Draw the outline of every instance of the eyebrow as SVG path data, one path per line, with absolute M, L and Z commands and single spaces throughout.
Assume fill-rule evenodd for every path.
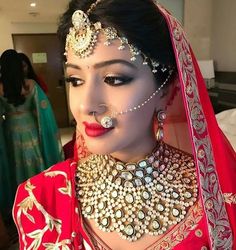
M 133 64 L 125 60 L 119 59 L 113 59 L 115 60 L 110 60 L 97 63 L 92 66 L 96 69 L 100 68 L 114 64 L 121 64 L 125 65 L 134 69 L 137 69 L 137 67 Z M 68 63 L 64 66 L 67 68 L 72 68 L 76 69 L 81 70 L 81 67 L 75 64 L 69 63 Z

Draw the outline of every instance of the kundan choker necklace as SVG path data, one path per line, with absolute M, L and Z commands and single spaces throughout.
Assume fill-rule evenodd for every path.
M 131 241 L 135 241 L 145 234 L 156 235 L 160 235 L 167 231 L 169 227 L 176 224 L 185 218 L 188 208 L 193 205 L 197 198 L 198 192 L 197 182 L 195 170 L 195 165 L 192 156 L 168 145 L 162 142 L 157 147 L 151 155 L 137 163 L 129 163 L 125 164 L 107 155 L 91 155 L 83 161 L 79 162 L 76 175 L 77 191 L 77 196 L 82 207 L 82 213 L 86 219 L 94 219 L 98 227 L 102 230 L 108 232 L 116 231 L 120 234 L 122 238 Z

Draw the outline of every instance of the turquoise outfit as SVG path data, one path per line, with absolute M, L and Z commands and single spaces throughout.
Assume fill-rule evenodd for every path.
M 0 194 L 4 194 L 6 192 L 4 200 L 12 205 L 12 201 L 15 194 L 16 186 L 36 174 L 46 169 L 50 166 L 58 162 L 63 160 L 63 156 L 61 142 L 53 112 L 47 97 L 38 85 L 36 83 L 30 94 L 26 96 L 26 100 L 23 104 L 16 107 L 13 105 L 8 103 L 4 97 L 0 96 L 0 100 L 1 112 L 6 116 L 1 125 L 2 134 L 0 136 L 4 137 L 5 145 L 4 147 L 7 154 L 8 163 L 5 164 L 2 160 L 2 154 L 5 154 L 4 159 L 6 158 L 6 153 L 2 152 L 2 145 L 1 147 L 1 178 L 5 179 L 4 181 L 5 185 L 0 184 Z M 8 189 L 4 186 L 9 184 L 11 183 L 10 187 L 14 190 L 7 194 Z M 1 197 L 1 208 L 3 203 Z
M 9 164 L 7 156 L 7 150 L 5 138 L 3 131 L 3 126 L 2 126 L 4 121 L 3 116 L 3 108 L 1 104 L 0 107 L 0 211 L 4 218 L 8 216 L 11 209 L 13 203 L 16 186 L 15 177 L 13 171 L 9 168 Z

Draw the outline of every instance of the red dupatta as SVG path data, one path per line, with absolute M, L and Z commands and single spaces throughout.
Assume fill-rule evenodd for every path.
M 186 38 L 183 30 L 177 20 L 172 16 L 161 6 L 157 6 L 165 18 L 168 25 L 177 64 L 179 77 L 179 83 L 181 90 L 188 126 L 193 152 L 196 162 L 201 197 L 206 217 L 210 243 L 212 249 L 236 249 L 236 243 L 234 239 L 236 238 L 236 185 L 233 183 L 236 178 L 236 154 L 217 124 L 213 109 L 212 108 L 205 84 L 195 57 Z

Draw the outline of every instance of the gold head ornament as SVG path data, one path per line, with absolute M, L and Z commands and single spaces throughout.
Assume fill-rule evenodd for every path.
M 81 10 L 77 10 L 73 13 L 72 18 L 72 22 L 73 26 L 70 29 L 66 39 L 65 51 L 65 55 L 67 55 L 68 50 L 72 50 L 74 54 L 80 58 L 85 58 L 92 54 L 96 46 L 98 38 L 98 34 L 101 33 L 104 35 L 105 39 L 104 45 L 109 46 L 113 40 L 119 40 L 120 44 L 118 47 L 119 50 L 123 50 L 127 46 L 129 49 L 131 56 L 130 60 L 135 62 L 137 55 L 141 55 L 144 58 L 143 63 L 145 65 L 150 64 L 153 73 L 157 73 L 157 68 L 160 67 L 163 72 L 167 70 L 165 66 L 156 61 L 149 58 L 136 47 L 134 45 L 130 44 L 127 38 L 123 36 L 119 36 L 117 30 L 112 27 L 105 27 L 103 28 L 101 22 L 91 23 L 88 16 L 91 12 L 101 0 L 99 0 L 93 4 L 92 4 L 87 13 Z

